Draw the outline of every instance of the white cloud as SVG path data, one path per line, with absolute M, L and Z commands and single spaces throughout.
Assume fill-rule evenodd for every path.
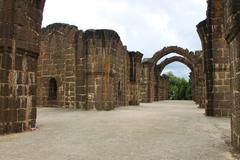
M 189 78 L 189 74 L 191 71 L 187 66 L 179 62 L 176 62 L 172 63 L 166 66 L 163 71 L 162 74 L 167 74 L 168 72 L 172 72 L 175 76 L 180 77 L 182 77 L 186 79 L 187 81 Z
M 207 4 L 207 0 L 191 0 L 192 2 L 198 4 L 206 6 Z
M 189 48 L 189 50 L 199 50 L 201 46 L 200 41 L 196 32 L 196 24 L 205 18 L 206 6 L 206 0 L 171 0 L 171 2 L 163 0 L 143 0 L 139 1 L 135 0 L 123 0 L 119 1 L 111 0 L 54 0 L 47 0 L 44 15 L 43 26 L 57 22 L 67 23 L 78 26 L 79 28 L 84 30 L 91 29 L 112 29 L 118 32 L 122 40 L 124 45 L 127 45 L 129 50 L 137 50 L 144 53 L 145 57 L 151 57 L 156 52 L 164 47 L 164 46 L 177 45 L 183 48 Z

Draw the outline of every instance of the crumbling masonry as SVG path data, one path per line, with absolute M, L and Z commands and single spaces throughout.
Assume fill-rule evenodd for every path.
M 0 134 L 19 132 L 35 126 L 36 118 L 36 106 L 54 106 L 70 108 L 109 110 L 119 106 L 136 105 L 142 102 L 150 102 L 167 99 L 167 76 L 159 76 L 163 68 L 168 64 L 175 61 L 179 61 L 187 65 L 192 71 L 191 76 L 193 83 L 193 100 L 206 110 L 206 116 L 232 116 L 232 145 L 240 151 L 240 112 L 239 108 L 240 74 L 240 33 L 240 0 L 208 0 L 207 18 L 196 26 L 201 40 L 203 51 L 194 53 L 176 46 L 165 47 L 154 54 L 152 58 L 142 60 L 142 54 L 138 52 L 129 52 L 123 45 L 117 33 L 110 30 L 89 30 L 84 32 L 73 26 L 62 24 L 53 24 L 41 30 L 42 16 L 45 0 L 0 0 Z M 170 53 L 176 53 L 180 56 L 164 60 L 161 64 L 157 63 L 161 58 Z
M 141 65 L 142 54 L 138 52 L 128 52 L 125 46 L 123 46 L 119 36 L 116 32 L 109 30 L 88 30 L 84 32 L 77 29 L 77 27 L 64 24 L 53 24 L 42 30 L 40 53 L 38 61 L 37 84 L 37 106 L 49 106 L 73 108 L 104 110 L 110 110 L 118 106 L 135 105 L 139 105 L 140 89 Z

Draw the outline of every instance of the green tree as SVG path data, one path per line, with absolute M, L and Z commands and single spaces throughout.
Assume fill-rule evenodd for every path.
M 187 81 L 183 78 L 176 77 L 172 72 L 168 72 L 167 75 L 169 78 L 168 86 L 169 88 L 169 99 L 174 100 L 191 100 L 192 98 L 192 92 L 191 94 L 192 88 L 192 84 L 191 80 Z

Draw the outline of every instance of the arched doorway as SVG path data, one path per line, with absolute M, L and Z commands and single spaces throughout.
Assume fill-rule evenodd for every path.
M 57 82 L 55 78 L 51 78 L 49 81 L 49 89 L 48 94 L 49 92 L 48 96 L 49 94 L 48 99 L 49 100 L 57 100 L 57 89 L 58 91 L 57 86 Z
M 161 96 L 162 95 L 168 94 L 168 99 L 171 100 L 195 100 L 196 102 L 195 95 L 196 91 L 195 88 L 194 73 L 194 67 L 192 63 L 186 59 L 187 58 L 176 56 L 174 56 L 170 58 L 167 58 L 155 67 L 155 73 L 156 71 L 155 77 L 159 77 L 159 74 L 163 76 L 160 76 L 160 80 L 164 77 L 167 77 L 165 81 L 160 81 L 154 82 L 157 83 L 161 83 L 157 86 L 159 86 L 159 88 L 154 87 L 155 93 L 156 93 Z M 170 71 L 172 72 L 168 72 L 164 74 L 164 69 L 168 67 L 169 66 L 171 66 L 175 69 Z M 175 74 L 181 72 L 176 70 L 185 70 L 183 71 L 187 76 L 188 77 L 182 75 L 180 77 L 176 76 L 181 74 Z M 184 64 L 182 65 L 178 65 L 177 63 Z M 179 66 L 182 68 L 178 68 L 174 68 L 177 67 Z
M 156 90 L 154 88 L 156 85 L 156 80 L 159 75 L 160 77 L 159 69 L 161 72 L 166 65 L 176 61 L 180 62 L 188 66 L 192 71 L 192 77 L 194 89 L 193 93 L 194 96 L 194 100 L 198 103 L 200 102 L 199 98 L 195 98 L 195 97 L 199 97 L 197 93 L 198 89 L 195 90 L 196 87 L 200 87 L 203 88 L 204 86 L 199 86 L 200 82 L 195 80 L 202 76 L 203 72 L 202 61 L 202 54 L 191 52 L 187 49 L 184 49 L 180 47 L 176 46 L 168 46 L 170 47 L 165 47 L 159 51 L 154 54 L 152 58 L 147 60 L 148 61 L 143 62 L 143 67 L 145 71 L 146 75 L 144 75 L 148 81 L 149 82 L 142 86 L 145 88 L 144 92 L 146 93 L 144 98 L 143 96 L 143 102 L 153 102 L 154 100 L 154 95 L 156 94 Z M 165 59 L 162 63 L 158 64 L 158 63 L 162 58 L 171 54 L 172 54 L 172 52 L 180 56 L 173 56 L 175 57 Z M 204 85 L 204 83 L 200 84 Z

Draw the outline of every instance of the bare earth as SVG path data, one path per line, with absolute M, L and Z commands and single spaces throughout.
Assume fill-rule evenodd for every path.
M 59 109 L 50 109 L 44 108 L 38 110 L 38 124 L 39 130 L 25 133 L 0 136 L 0 160 L 233 160 L 228 143 L 230 142 L 230 119 L 226 118 L 218 118 L 204 117 L 204 109 L 198 109 L 196 105 L 190 101 L 164 101 L 150 104 L 141 104 L 141 106 L 127 107 L 119 108 L 113 111 L 106 112 Z

